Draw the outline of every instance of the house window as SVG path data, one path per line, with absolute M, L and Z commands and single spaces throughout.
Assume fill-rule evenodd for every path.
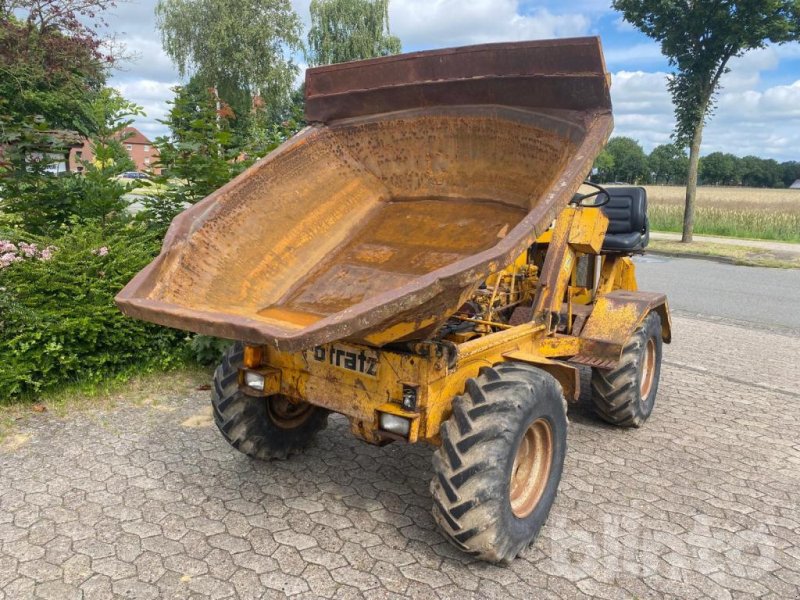
M 131 144 L 126 144 L 126 148 L 128 151 L 132 151 L 133 147 Z
M 149 145 L 144 145 L 144 152 L 149 152 L 150 148 Z
M 144 160 L 144 164 L 147 166 L 151 165 L 150 164 L 150 158 L 145 158 Z

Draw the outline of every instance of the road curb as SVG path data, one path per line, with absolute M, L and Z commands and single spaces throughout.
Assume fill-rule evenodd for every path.
M 647 249 L 646 254 L 663 256 L 675 258 L 681 258 L 705 260 L 722 264 L 745 267 L 750 267 L 776 269 L 785 270 L 800 269 L 800 266 L 779 266 L 767 264 L 755 264 L 733 258 L 716 255 L 705 255 L 689 253 L 685 253 L 670 251 L 655 250 Z
M 676 258 L 685 258 L 706 260 L 723 264 L 738 266 L 760 266 L 740 262 L 732 258 L 715 255 L 702 255 L 690 253 L 686 253 L 652 250 L 647 249 L 646 254 L 671 257 Z M 779 267 L 764 267 L 767 268 L 781 268 Z

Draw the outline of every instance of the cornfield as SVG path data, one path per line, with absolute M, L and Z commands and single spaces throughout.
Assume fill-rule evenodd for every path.
M 800 242 L 800 190 L 714 187 L 699 187 L 695 217 L 694 233 L 744 238 Z M 651 228 L 656 231 L 678 232 L 682 230 L 685 188 L 674 186 L 646 186 L 648 197 L 648 211 Z

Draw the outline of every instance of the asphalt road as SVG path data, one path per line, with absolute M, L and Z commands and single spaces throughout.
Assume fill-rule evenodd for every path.
M 671 309 L 678 314 L 716 318 L 747 324 L 751 324 L 800 333 L 800 269 L 781 269 L 735 266 L 709 260 L 672 258 L 663 256 L 647 255 L 636 259 L 638 281 L 641 289 L 667 292 Z

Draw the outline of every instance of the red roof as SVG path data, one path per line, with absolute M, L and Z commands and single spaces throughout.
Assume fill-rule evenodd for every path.
M 134 127 L 125 127 L 120 134 L 120 139 L 124 141 L 127 144 L 135 144 L 148 145 L 152 142 L 138 130 Z

